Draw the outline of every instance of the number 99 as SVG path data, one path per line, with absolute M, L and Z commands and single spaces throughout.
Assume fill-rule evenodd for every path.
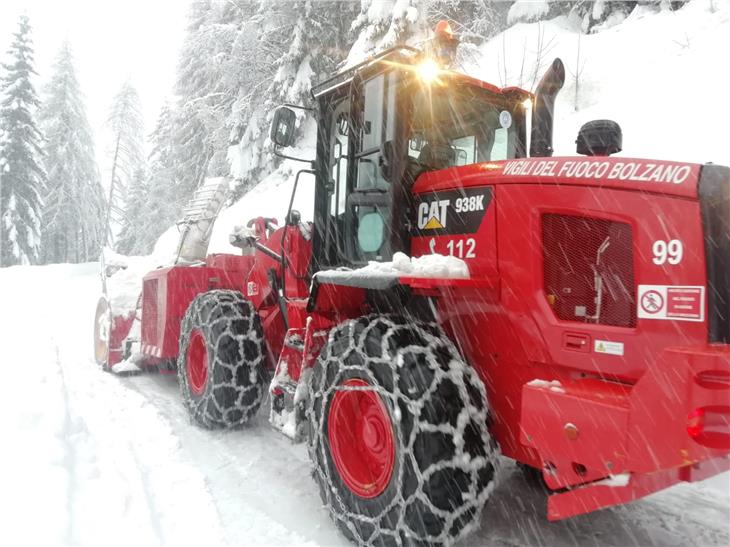
M 655 241 L 652 246 L 653 258 L 652 260 L 654 264 L 661 265 L 668 263 L 671 265 L 676 265 L 680 263 L 683 257 L 683 246 L 681 240 L 673 239 L 668 242 L 661 240 Z

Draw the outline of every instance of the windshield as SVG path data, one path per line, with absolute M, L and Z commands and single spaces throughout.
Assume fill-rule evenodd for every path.
M 408 146 L 409 156 L 429 168 L 438 169 L 482 162 L 508 159 L 523 155 L 519 145 L 519 132 L 515 117 L 518 110 L 502 97 L 475 86 L 447 84 L 430 86 L 414 85 L 413 113 Z

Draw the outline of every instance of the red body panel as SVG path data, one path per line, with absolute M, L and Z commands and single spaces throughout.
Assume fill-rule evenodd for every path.
M 166 360 L 177 358 L 180 332 L 180 325 L 190 303 L 198 294 L 215 289 L 232 289 L 244 292 L 245 279 L 253 264 L 253 258 L 230 255 L 210 255 L 205 265 L 197 266 L 176 266 L 154 270 L 145 276 L 143 284 L 142 352 L 147 355 Z
M 556 519 L 631 500 L 677 482 L 706 476 L 706 466 L 728 461 L 728 434 L 717 436 L 730 418 L 730 348 L 724 345 L 708 346 L 704 237 L 697 192 L 699 165 L 620 158 L 589 157 L 516 160 L 473 165 L 426 173 L 416 181 L 413 191 L 420 200 L 438 199 L 439 193 L 470 187 L 488 203 L 477 225 L 450 232 L 443 215 L 432 229 L 424 221 L 411 241 L 411 255 L 452 254 L 463 257 L 470 270 L 470 279 L 400 278 L 415 294 L 434 297 L 439 321 L 486 384 L 493 421 L 492 432 L 505 455 L 541 469 L 550 488 L 574 488 L 551 498 L 548 517 Z M 263 218 L 255 222 L 259 243 L 270 250 L 247 257 L 213 255 L 204 266 L 167 268 L 152 272 L 145 278 L 142 341 L 145 354 L 170 360 L 177 355 L 180 322 L 191 300 L 199 293 L 218 288 L 240 290 L 260 312 L 271 362 L 288 382 L 298 382 L 302 369 L 312 366 L 333 324 L 368 312 L 366 289 L 327 283 L 317 285 L 313 311 L 307 309 L 312 244 L 298 226 L 287 226 L 268 234 Z M 657 262 L 655 243 L 680 240 L 684 250 L 680 260 Z M 666 299 L 666 317 L 658 318 L 649 308 L 639 309 L 644 295 Z M 609 279 L 607 302 L 585 291 L 597 283 L 594 276 Z M 599 482 L 610 474 L 630 477 L 626 484 Z M 293 386 L 275 383 L 271 393 L 280 396 Z M 285 306 L 288 326 L 280 308 Z
M 421 281 L 425 294 L 440 294 L 438 309 L 442 322 L 485 382 L 494 419 L 493 432 L 504 454 L 539 468 L 552 489 L 586 483 L 629 471 L 634 478 L 665 470 L 662 481 L 638 479 L 636 492 L 627 486 L 619 496 L 613 487 L 601 486 L 600 502 L 584 505 L 585 492 L 551 506 L 551 518 L 559 518 L 631 499 L 680 480 L 678 469 L 727 455 L 730 409 L 730 347 L 709 347 L 704 288 L 706 281 L 703 231 L 697 193 L 698 165 L 617 158 L 556 158 L 520 160 L 468 166 L 424 174 L 416 183 L 413 192 L 438 197 L 440 192 L 462 187 L 492 188 L 493 199 L 478 228 L 474 233 L 415 237 L 411 242 L 414 257 L 432 252 L 460 254 L 469 266 L 472 284 L 484 284 L 479 290 L 458 280 Z M 563 218 L 586 217 L 631 233 L 631 313 L 613 313 L 617 325 L 559 318 L 560 296 L 551 295 L 546 287 L 545 215 Z M 682 298 L 690 291 L 690 315 L 697 313 L 696 320 L 660 320 L 638 317 L 637 287 L 641 285 L 673 286 Z M 724 441 L 710 434 L 688 435 L 688 417 L 698 409 L 710 409 L 716 427 L 725 429 Z M 677 264 L 654 262 L 653 248 L 655 241 L 681 240 L 685 254 Z M 455 252 L 456 242 L 474 238 L 474 256 Z M 579 232 L 556 247 L 563 253 L 589 236 Z M 598 346 L 612 348 L 612 352 L 598 352 Z M 702 374 L 711 381 L 696 380 Z

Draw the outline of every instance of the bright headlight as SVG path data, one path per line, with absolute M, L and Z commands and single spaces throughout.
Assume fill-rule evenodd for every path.
M 417 72 L 421 80 L 428 84 L 431 83 L 439 77 L 440 69 L 436 62 L 430 59 L 426 59 L 421 63 L 417 66 Z

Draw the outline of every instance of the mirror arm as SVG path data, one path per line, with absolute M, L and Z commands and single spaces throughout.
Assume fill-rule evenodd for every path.
M 300 105 L 296 105 L 288 103 L 283 104 L 279 106 L 284 106 L 289 108 L 307 111 L 310 112 L 315 112 L 316 108 L 302 106 Z
M 303 169 L 298 171 L 295 177 L 294 185 L 292 191 L 286 217 L 288 219 L 291 213 L 300 175 L 304 173 L 305 174 L 309 174 L 316 175 L 316 171 L 314 169 L 314 162 L 310 162 L 312 163 L 312 169 Z
M 279 148 L 276 144 L 274 147 L 274 155 L 281 158 L 310 164 L 310 168 L 313 169 L 315 168 L 315 161 L 307 159 L 294 157 L 283 154 L 278 151 Z

